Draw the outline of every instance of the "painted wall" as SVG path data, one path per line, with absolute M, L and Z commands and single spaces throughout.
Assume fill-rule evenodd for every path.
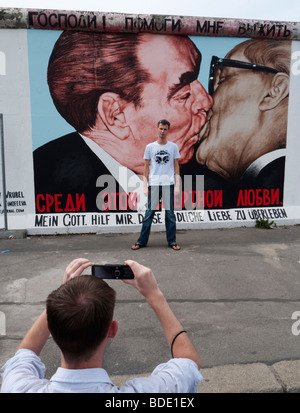
M 181 195 L 174 200 L 178 228 L 192 228 L 254 225 L 257 219 L 268 219 L 280 225 L 298 223 L 300 219 L 300 178 L 298 133 L 300 94 L 300 44 L 297 40 L 267 38 L 263 39 L 239 37 L 180 35 L 148 33 L 102 33 L 98 31 L 63 31 L 57 30 L 0 29 L 0 110 L 4 119 L 6 190 L 9 229 L 27 229 L 28 233 L 115 232 L 139 231 L 146 201 L 142 189 L 143 157 L 146 144 L 156 140 L 158 119 L 168 119 L 171 124 L 168 138 L 177 144 L 181 155 Z M 157 212 L 153 227 L 158 230 L 164 228 L 164 214 L 163 209 Z M 4 223 L 2 183 L 0 179 L 0 229 Z M 212 72 L 212 61 L 216 64 Z

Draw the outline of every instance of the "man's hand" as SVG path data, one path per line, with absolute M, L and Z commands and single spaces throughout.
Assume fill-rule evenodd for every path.
M 83 258 L 79 258 L 74 260 L 68 265 L 66 269 L 63 277 L 62 284 L 73 278 L 80 276 L 85 269 L 89 267 L 95 265 L 87 259 Z
M 154 296 L 161 293 L 154 275 L 152 270 L 132 260 L 128 260 L 124 262 L 132 269 L 135 278 L 131 280 L 123 280 L 124 282 L 133 286 L 149 301 Z

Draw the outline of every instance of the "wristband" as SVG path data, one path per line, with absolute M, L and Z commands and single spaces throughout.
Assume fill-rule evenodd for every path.
M 173 346 L 175 341 L 179 335 L 183 333 L 187 333 L 186 330 L 183 330 L 181 331 L 175 335 L 174 339 L 173 340 L 171 346 L 171 352 L 172 358 L 174 358 L 173 353 Z

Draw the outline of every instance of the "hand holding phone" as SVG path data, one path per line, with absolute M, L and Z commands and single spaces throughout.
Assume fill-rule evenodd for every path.
M 134 275 L 131 269 L 128 265 L 114 264 L 107 264 L 103 265 L 94 265 L 92 268 L 92 275 L 96 276 L 97 278 L 106 279 L 134 279 Z

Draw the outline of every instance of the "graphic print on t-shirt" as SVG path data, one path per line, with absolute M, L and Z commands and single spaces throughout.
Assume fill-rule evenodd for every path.
M 168 163 L 170 159 L 170 155 L 168 151 L 164 150 L 161 150 L 156 153 L 154 158 L 156 163 L 159 164 L 166 164 Z
M 173 142 L 168 141 L 166 144 L 162 145 L 156 141 L 149 144 L 146 147 L 144 155 L 144 159 L 150 160 L 149 183 L 150 186 L 165 185 L 173 185 L 175 181 L 174 176 L 174 163 L 175 159 L 179 159 L 180 157 L 179 151 L 177 145 Z

